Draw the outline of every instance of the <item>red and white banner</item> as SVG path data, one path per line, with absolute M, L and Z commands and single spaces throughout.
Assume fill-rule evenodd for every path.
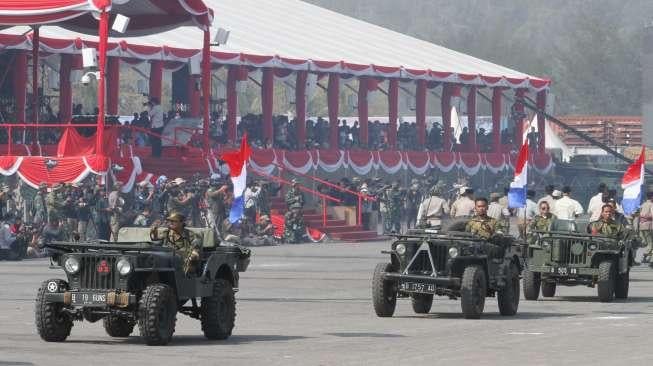
M 91 173 L 98 175 L 107 173 L 109 166 L 109 160 L 106 158 L 100 158 L 94 155 L 89 156 L 59 158 L 55 157 L 31 156 L 0 156 L 0 174 L 6 176 L 17 174 L 25 183 L 34 188 L 38 188 L 39 184 L 45 183 L 49 186 L 59 183 L 77 183 L 83 180 Z

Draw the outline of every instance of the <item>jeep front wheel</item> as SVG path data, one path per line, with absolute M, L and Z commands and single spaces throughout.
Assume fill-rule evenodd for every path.
M 478 319 L 483 312 L 484 308 L 486 294 L 487 290 L 486 277 L 485 273 L 482 267 L 476 265 L 472 265 L 465 268 L 462 279 L 461 288 L 461 306 L 465 319 Z
M 118 317 L 114 315 L 107 315 L 103 320 L 103 324 L 106 332 L 109 336 L 114 337 L 121 337 L 119 338 L 129 337 L 133 331 L 135 324 L 133 320 Z
M 43 282 L 38 290 L 35 305 L 35 322 L 38 334 L 44 341 L 51 342 L 60 342 L 65 341 L 70 334 L 73 323 L 69 316 L 62 312 L 63 307 L 63 303 L 57 303 L 47 302 L 45 298 L 47 292 L 61 292 L 67 288 L 67 284 L 64 280 L 52 279 Z
M 397 291 L 394 282 L 385 280 L 383 273 L 392 271 L 392 263 L 380 263 L 376 265 L 373 276 L 372 285 L 372 293 L 374 309 L 378 317 L 391 317 L 394 313 L 396 306 Z
M 597 284 L 599 301 L 603 302 L 609 302 L 613 301 L 615 294 L 615 271 L 614 262 L 607 260 L 599 263 L 599 272 Z
M 556 292 L 556 283 L 554 282 L 549 282 L 543 281 L 541 284 L 541 288 L 542 296 L 547 298 L 554 297 Z
M 500 314 L 504 316 L 512 316 L 517 313 L 520 297 L 520 289 L 519 268 L 512 262 L 509 268 L 509 272 L 506 277 L 506 284 L 504 288 L 498 291 L 497 297 Z
M 411 300 L 413 309 L 415 313 L 420 314 L 428 314 L 431 309 L 433 301 L 433 294 L 426 294 L 416 293 L 411 295 Z
M 539 296 L 541 284 L 541 277 L 540 273 L 532 272 L 527 269 L 522 272 L 523 280 L 523 288 L 524 296 L 526 300 L 537 300 Z
M 201 321 L 202 329 L 206 338 L 214 340 L 223 340 L 230 337 L 235 324 L 236 310 L 236 304 L 234 292 L 231 283 L 222 279 L 217 279 L 214 285 L 212 297 L 203 297 L 201 301 Z
M 620 299 L 627 299 L 629 291 L 629 268 L 625 273 L 621 273 L 616 275 L 615 298 Z
M 173 289 L 167 285 L 163 284 L 152 284 L 145 289 L 139 303 L 139 317 L 138 321 L 140 333 L 143 338 L 148 345 L 165 345 L 170 342 L 175 329 L 177 308 L 177 301 Z

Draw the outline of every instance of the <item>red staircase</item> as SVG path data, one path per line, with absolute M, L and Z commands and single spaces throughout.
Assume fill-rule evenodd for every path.
M 345 220 L 338 220 L 331 215 L 327 215 L 326 226 L 323 222 L 323 217 L 321 209 L 304 209 L 304 220 L 308 226 L 326 233 L 330 239 L 351 242 L 375 241 L 384 240 L 384 237 L 380 237 L 376 231 L 367 231 L 363 229 L 361 225 L 347 225 Z M 153 158 L 147 154 L 139 154 L 144 171 L 159 175 L 166 175 L 169 179 L 173 179 L 177 177 L 190 178 L 194 173 L 199 173 L 203 176 L 208 175 L 209 169 L 207 162 L 201 156 L 169 157 Z M 287 208 L 283 197 L 273 197 L 271 200 L 271 209 L 273 213 L 285 214 Z
M 307 226 L 325 232 L 330 239 L 351 242 L 359 242 L 384 240 L 384 238 L 379 236 L 376 231 L 367 231 L 363 229 L 361 225 L 347 225 L 346 221 L 337 219 L 331 215 L 327 215 L 326 225 L 324 225 L 322 213 L 315 209 L 304 209 L 304 220 Z M 272 213 L 284 214 L 287 210 L 285 202 L 282 197 L 273 197 L 270 202 Z

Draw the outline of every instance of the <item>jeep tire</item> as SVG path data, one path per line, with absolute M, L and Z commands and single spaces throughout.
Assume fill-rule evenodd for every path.
M 524 296 L 526 300 L 537 300 L 539 296 L 540 292 L 541 284 L 541 274 L 537 272 L 532 272 L 526 268 L 522 273 L 523 279 L 523 288 Z
M 616 273 L 614 262 L 610 260 L 604 260 L 599 265 L 599 271 L 597 283 L 598 295 L 600 302 L 613 302 L 615 295 Z
M 57 279 L 51 279 L 43 282 L 38 290 L 35 305 L 35 322 L 38 334 L 44 341 L 51 342 L 60 342 L 65 341 L 70 334 L 73 323 L 70 317 L 62 312 L 63 307 L 63 303 L 53 303 L 45 301 L 45 296 L 48 291 L 48 283 L 55 282 L 58 286 L 58 292 L 68 288 L 68 284 L 65 281 Z
M 235 296 L 232 285 L 229 281 L 222 279 L 217 279 L 213 288 L 213 295 L 209 297 L 203 297 L 201 301 L 201 322 L 202 330 L 206 338 L 213 340 L 223 340 L 230 337 L 235 324 L 236 312 L 236 305 Z
M 392 263 L 378 263 L 375 268 L 372 281 L 372 296 L 374 309 L 378 317 L 391 317 L 394 313 L 396 306 L 397 292 L 395 283 L 392 281 L 388 281 L 384 279 L 383 273 L 392 271 Z
M 479 319 L 483 312 L 487 290 L 486 276 L 483 268 L 477 265 L 471 265 L 466 267 L 463 274 L 461 286 L 461 306 L 465 319 Z
M 415 293 L 411 295 L 411 299 L 412 307 L 415 313 L 420 314 L 428 314 L 431 309 L 433 301 L 433 296 L 434 295 L 430 294 Z
M 506 316 L 512 316 L 516 314 L 518 309 L 520 297 L 520 286 L 519 269 L 514 263 L 510 263 L 509 272 L 506 276 L 506 284 L 504 288 L 499 290 L 497 296 L 499 310 L 501 315 Z
M 177 302 L 175 294 L 172 288 L 164 284 L 150 284 L 144 291 L 139 303 L 139 317 L 138 321 L 140 334 L 148 345 L 165 345 L 170 342 L 175 330 L 177 309 Z
M 624 273 L 619 273 L 616 275 L 615 294 L 615 298 L 620 299 L 627 299 L 629 291 L 629 273 L 630 269 L 626 269 L 628 270 Z
M 108 315 L 103 318 L 103 325 L 107 334 L 112 337 L 117 337 L 122 338 L 129 337 L 133 331 L 135 324 L 135 322 L 129 319 L 122 318 L 114 315 Z
M 541 288 L 542 296 L 546 298 L 550 298 L 555 296 L 556 290 L 556 283 L 554 282 L 541 281 Z

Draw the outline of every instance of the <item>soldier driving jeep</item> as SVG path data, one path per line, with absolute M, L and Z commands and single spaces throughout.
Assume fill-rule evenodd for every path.
M 183 267 L 185 275 L 191 275 L 196 274 L 198 263 L 201 255 L 199 255 L 201 243 L 199 236 L 189 230 L 185 226 L 185 216 L 177 212 L 173 212 L 167 217 L 166 221 L 168 224 L 159 237 L 158 227 L 159 223 L 157 222 L 151 227 L 150 238 L 154 241 L 163 240 L 162 246 L 173 248 L 180 253 L 183 263 Z

